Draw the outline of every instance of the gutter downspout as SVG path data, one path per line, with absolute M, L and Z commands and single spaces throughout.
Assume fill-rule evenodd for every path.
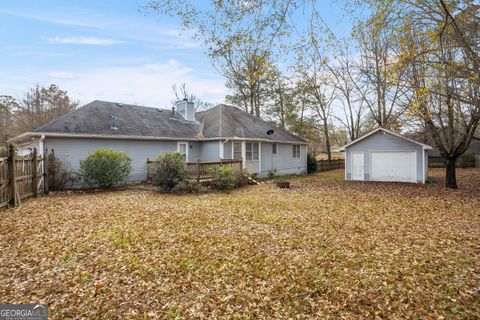
M 221 144 L 220 145 L 220 159 L 224 159 L 224 144 L 229 142 L 230 139 L 228 137 L 225 141 L 221 141 L 220 139 Z

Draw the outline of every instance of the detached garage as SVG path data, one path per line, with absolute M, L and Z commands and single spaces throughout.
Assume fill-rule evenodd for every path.
M 428 169 L 428 156 L 427 151 L 432 149 L 430 146 L 417 142 L 385 129 L 379 128 L 339 149 L 345 152 L 345 180 L 373 181 L 396 181 L 401 182 L 424 183 L 427 177 Z

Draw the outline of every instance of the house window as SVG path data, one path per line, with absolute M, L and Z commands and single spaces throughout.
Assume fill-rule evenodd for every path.
M 237 160 L 241 160 L 242 158 L 242 143 L 240 142 L 234 142 L 233 147 L 233 159 Z
M 178 146 L 178 152 L 182 154 L 185 160 L 187 161 L 188 157 L 188 144 L 186 143 L 179 143 Z
M 292 154 L 293 158 L 300 158 L 300 145 L 292 145 Z
M 273 143 L 272 146 L 272 154 L 275 155 L 277 154 L 277 143 Z
M 258 161 L 259 159 L 259 143 L 246 143 L 246 160 L 249 161 Z

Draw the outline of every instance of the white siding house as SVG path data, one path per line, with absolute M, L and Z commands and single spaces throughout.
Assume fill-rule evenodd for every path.
M 225 159 L 242 159 L 244 168 L 258 176 L 266 176 L 270 170 L 280 174 L 297 174 L 306 173 L 306 147 L 308 142 L 302 138 L 289 133 L 235 107 L 221 104 L 202 112 L 195 112 L 193 103 L 182 101 L 177 104 L 176 110 L 169 110 L 101 101 L 95 101 L 30 132 L 20 135 L 10 141 L 17 144 L 17 153 L 28 154 L 35 148 L 45 151 L 54 151 L 57 158 L 77 172 L 80 168 L 80 161 L 99 148 L 110 148 L 116 151 L 124 151 L 132 160 L 132 170 L 128 180 L 132 182 L 145 181 L 147 172 L 147 159 L 153 160 L 163 153 L 178 151 L 185 155 L 187 162 L 203 161 L 207 162 Z

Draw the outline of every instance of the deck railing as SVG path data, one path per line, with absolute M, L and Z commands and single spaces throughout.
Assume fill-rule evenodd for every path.
M 186 178 L 190 180 L 202 181 L 207 180 L 214 178 L 214 174 L 220 166 L 231 167 L 235 171 L 240 171 L 242 168 L 242 160 L 222 160 L 220 161 L 214 161 L 210 162 L 202 161 L 192 162 L 188 162 L 186 166 Z M 152 181 L 155 168 L 155 161 L 147 160 L 147 181 Z

